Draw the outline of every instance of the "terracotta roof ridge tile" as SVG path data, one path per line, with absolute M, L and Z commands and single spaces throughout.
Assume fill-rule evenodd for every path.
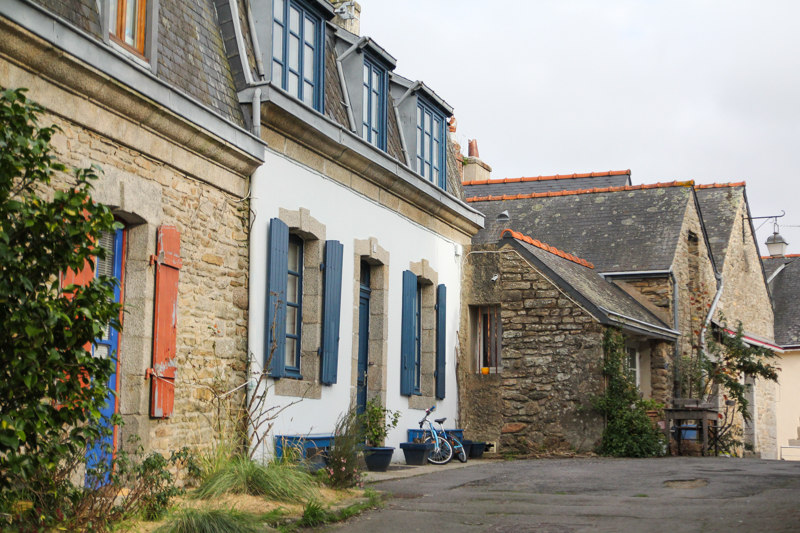
M 594 270 L 594 265 L 586 260 L 577 257 L 556 248 L 548 245 L 523 234 L 509 229 L 504 229 L 501 233 L 500 237 L 503 238 L 507 232 L 514 238 L 546 251 L 570 261 Z
M 761 256 L 761 260 L 772 259 L 795 258 L 800 258 L 800 254 L 787 254 L 783 256 L 772 257 L 774 256 Z
M 563 191 L 555 191 L 524 194 L 493 196 L 470 197 L 465 201 L 469 202 L 476 202 L 506 200 L 516 200 L 549 197 L 567 196 L 570 195 L 596 193 L 604 193 L 630 191 L 660 188 L 681 187 L 696 187 L 693 180 L 687 181 L 675 181 L 667 183 L 646 184 L 640 185 L 586 189 Z
M 738 187 L 742 187 L 746 186 L 746 181 L 742 181 L 740 182 L 732 182 L 724 183 L 716 184 L 718 183 L 706 184 L 699 184 L 694 186 L 695 189 L 704 189 L 717 188 Z
M 479 185 L 496 184 L 541 181 L 557 180 L 581 178 L 617 176 L 622 175 L 631 175 L 631 169 L 626 170 L 584 173 L 580 174 L 576 173 L 572 174 L 529 177 L 492 179 L 464 182 L 461 184 L 465 186 L 474 185 Z

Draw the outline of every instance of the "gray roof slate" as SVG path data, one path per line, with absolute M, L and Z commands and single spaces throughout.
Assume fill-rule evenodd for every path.
M 781 346 L 793 346 L 800 345 L 800 258 L 795 257 L 771 258 L 763 259 L 762 262 L 769 277 L 781 266 L 786 265 L 775 277 L 769 285 L 773 299 L 775 320 L 774 327 L 776 343 Z
M 735 216 L 743 198 L 744 187 L 739 186 L 735 187 L 696 188 L 696 193 L 712 254 L 718 269 L 722 271 L 735 220 Z
M 598 188 L 616 187 L 630 185 L 630 174 L 619 175 L 554 179 L 549 179 L 534 181 L 522 181 L 503 183 L 499 181 L 492 183 L 470 185 L 468 181 L 463 185 L 467 198 L 475 197 L 525 194 Z
M 100 19 L 96 1 L 94 0 L 31 0 L 35 3 L 38 4 L 90 34 L 99 39 L 101 38 L 101 32 Z
M 475 244 L 496 242 L 504 228 L 511 229 L 593 263 L 598 272 L 612 272 L 666 270 L 671 268 L 688 203 L 693 200 L 691 187 L 673 186 L 604 193 L 587 193 L 525 199 L 472 202 L 472 206 L 486 215 L 485 227 L 472 239 Z M 507 221 L 498 221 L 497 216 L 507 209 L 511 218 Z
M 659 328 L 670 328 L 623 290 L 614 284 L 607 281 L 594 270 L 559 256 L 523 241 L 517 240 L 523 247 L 540 261 L 556 275 L 595 306 L 632 319 L 638 320 Z

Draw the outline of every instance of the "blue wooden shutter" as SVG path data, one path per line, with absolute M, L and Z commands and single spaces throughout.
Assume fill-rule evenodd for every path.
M 276 378 L 281 378 L 285 376 L 286 314 L 286 295 L 287 289 L 289 229 L 285 223 L 277 218 L 270 219 L 267 270 L 267 318 L 265 326 L 266 340 L 264 364 L 269 366 L 269 376 Z M 270 354 L 274 345 L 274 350 L 270 361 Z
M 436 368 L 435 372 L 436 386 L 436 397 L 439 399 L 445 399 L 446 373 L 446 302 L 447 292 L 445 284 L 441 284 L 437 288 L 436 321 Z
M 325 248 L 323 305 L 321 382 L 326 385 L 331 385 L 337 382 L 338 359 L 342 281 L 343 245 L 338 241 L 328 240 Z
M 416 275 L 409 271 L 403 271 L 402 309 L 401 357 L 401 395 L 414 395 L 415 369 L 415 317 L 418 279 Z

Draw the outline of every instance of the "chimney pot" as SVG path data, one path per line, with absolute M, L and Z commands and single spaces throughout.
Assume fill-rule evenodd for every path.
M 468 146 L 468 156 L 470 157 L 474 157 L 480 159 L 480 157 L 478 147 L 477 140 L 470 140 Z

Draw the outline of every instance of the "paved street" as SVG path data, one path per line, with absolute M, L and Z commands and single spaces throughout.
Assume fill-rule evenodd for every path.
M 580 459 L 491 462 L 472 467 L 373 484 L 373 488 L 392 492 L 394 497 L 384 509 L 368 513 L 347 523 L 329 528 L 338 533 L 408 533 L 419 532 L 456 533 L 554 533 L 611 532 L 667 533 L 762 532 L 800 532 L 800 462 L 729 459 L 675 458 L 647 460 L 592 459 Z

